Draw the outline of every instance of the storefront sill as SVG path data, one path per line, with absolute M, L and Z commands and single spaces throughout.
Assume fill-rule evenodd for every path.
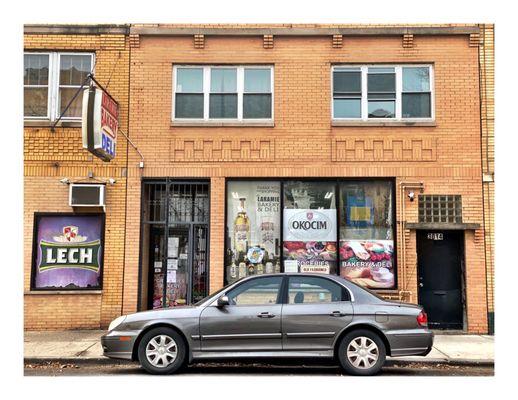
M 54 122 L 52 122 L 48 120 L 24 120 L 24 127 L 45 128 L 49 128 L 53 126 Z M 81 121 L 61 121 L 55 126 L 57 127 L 72 128 L 80 128 L 82 125 Z
M 223 122 L 217 121 L 171 121 L 171 127 L 274 127 L 275 125 L 273 121 L 269 122 L 264 122 L 260 121 L 256 122 L 244 121 L 221 121 Z
M 23 295 L 102 295 L 102 290 L 26 290 Z
M 331 126 L 336 127 L 436 127 L 436 121 L 350 121 L 336 120 L 332 120 Z

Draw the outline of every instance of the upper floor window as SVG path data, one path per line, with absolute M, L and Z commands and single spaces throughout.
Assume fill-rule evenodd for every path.
M 24 53 L 24 118 L 29 119 L 47 119 L 53 121 L 57 119 L 65 109 L 92 70 L 94 56 L 90 53 Z M 82 107 L 82 94 L 80 93 L 71 103 L 63 118 L 68 119 L 81 119 Z
M 174 93 L 173 118 L 178 120 L 187 119 L 192 119 L 208 121 L 215 120 L 259 120 L 272 119 L 273 73 L 273 68 L 269 66 L 174 66 Z
M 434 114 L 433 105 L 433 92 L 432 65 L 409 65 L 407 66 L 334 66 L 332 70 L 333 91 L 332 110 L 333 119 L 354 119 L 363 120 L 386 119 L 432 119 Z

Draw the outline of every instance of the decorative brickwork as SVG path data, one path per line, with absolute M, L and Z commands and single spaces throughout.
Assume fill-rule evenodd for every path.
M 275 46 L 274 45 L 273 35 L 264 35 L 263 38 L 263 47 L 266 49 L 271 49 Z
M 171 141 L 171 161 L 212 162 L 249 161 L 271 161 L 274 157 L 274 145 L 273 141 L 256 139 L 250 140 L 236 138 L 231 140 L 217 139 L 175 139 Z
M 402 44 L 403 48 L 410 48 L 414 47 L 414 35 L 412 34 L 406 34 L 404 35 L 403 36 L 403 40 Z
M 432 138 L 428 139 L 418 138 L 400 138 L 402 139 L 375 137 L 357 139 L 355 138 L 335 138 L 333 141 L 333 161 L 352 161 L 361 162 L 384 161 L 412 161 L 416 162 L 423 161 L 435 161 L 437 156 L 436 151 L 436 140 Z
M 203 49 L 205 45 L 204 37 L 205 36 L 201 34 L 197 34 L 195 35 L 194 36 L 194 48 L 199 49 Z
M 332 36 L 332 47 L 335 48 L 342 48 L 343 44 L 343 35 L 339 35 L 337 34 Z

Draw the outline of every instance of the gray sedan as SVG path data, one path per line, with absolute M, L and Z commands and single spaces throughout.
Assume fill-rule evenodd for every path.
M 372 375 L 380 370 L 387 356 L 427 355 L 432 348 L 433 334 L 427 327 L 427 318 L 422 306 L 387 301 L 341 277 L 319 274 L 284 274 L 259 275 L 241 279 L 192 306 L 146 311 L 119 317 L 110 324 L 109 332 L 101 338 L 105 356 L 138 361 L 149 373 L 160 374 L 173 373 L 194 360 L 210 359 L 311 357 L 335 358 L 348 373 L 358 375 Z

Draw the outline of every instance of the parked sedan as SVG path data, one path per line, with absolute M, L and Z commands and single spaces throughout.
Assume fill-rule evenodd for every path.
M 138 361 L 146 371 L 155 374 L 173 373 L 194 360 L 211 359 L 313 357 L 336 359 L 347 373 L 358 375 L 371 375 L 377 373 L 384 364 L 386 356 L 427 355 L 432 348 L 433 334 L 427 327 L 427 316 L 421 306 L 404 303 L 387 301 L 347 280 L 337 276 L 297 273 L 253 276 L 241 279 L 192 306 L 146 311 L 119 317 L 110 324 L 108 333 L 101 338 L 105 356 Z

